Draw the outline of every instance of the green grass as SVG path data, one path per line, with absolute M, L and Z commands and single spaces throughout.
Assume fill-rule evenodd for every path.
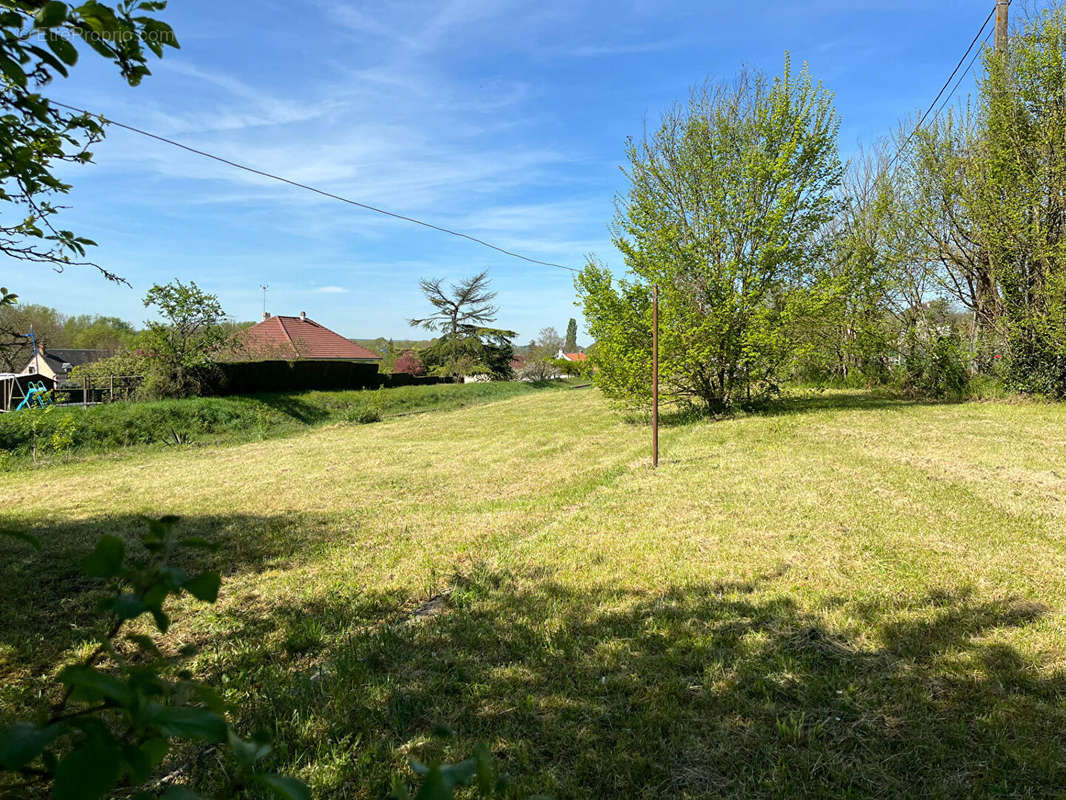
M 363 391 L 329 391 L 225 397 L 194 398 L 135 403 L 118 403 L 88 407 L 58 406 L 48 410 L 0 414 L 0 469 L 54 463 L 70 456 L 142 447 L 231 444 L 289 435 L 315 425 L 341 422 L 360 423 L 376 421 L 380 418 L 434 410 L 449 410 L 508 398 L 554 385 L 536 385 L 514 382 L 413 386 Z M 37 444 L 37 460 L 32 457 L 34 440 Z M 69 433 L 65 444 L 62 437 Z
M 184 529 L 222 545 L 195 565 L 221 567 L 225 577 L 218 605 L 184 604 L 165 644 L 198 644 L 193 670 L 220 688 L 242 730 L 272 732 L 277 767 L 306 779 L 320 798 L 378 798 L 411 756 L 460 758 L 484 741 L 511 775 L 515 796 L 596 797 L 1053 797 L 1066 785 L 1066 407 L 1046 404 L 922 405 L 852 391 L 800 396 L 771 413 L 665 427 L 660 470 L 650 470 L 648 428 L 620 421 L 593 390 L 530 393 L 490 405 L 388 420 L 378 425 L 320 427 L 286 438 L 227 447 L 140 452 L 120 460 L 97 457 L 39 472 L 0 475 L 6 522 L 45 539 L 44 553 L 1 542 L 0 714 L 7 719 L 48 703 L 54 658 L 76 655 L 94 635 L 92 584 L 77 577 L 77 561 L 105 531 L 135 536 L 141 514 L 180 513 Z M 206 751 L 178 757 L 167 769 L 211 786 L 219 777 L 216 755 Z M 455 731 L 449 739 L 432 735 L 440 725 Z

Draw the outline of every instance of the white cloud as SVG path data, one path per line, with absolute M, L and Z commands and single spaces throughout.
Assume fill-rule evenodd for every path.
M 344 294 L 349 292 L 350 290 L 344 287 L 338 286 L 322 286 L 309 290 L 314 294 Z

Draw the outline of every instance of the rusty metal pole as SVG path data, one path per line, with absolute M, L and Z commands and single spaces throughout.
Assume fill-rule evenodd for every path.
M 996 53 L 1005 53 L 1008 42 L 1008 11 L 1010 0 L 997 0 L 996 7 L 994 46 Z
M 659 331 L 658 320 L 659 296 L 658 284 L 654 284 L 653 289 L 652 352 L 652 410 L 653 468 L 657 468 L 659 461 L 659 355 L 658 335 Z

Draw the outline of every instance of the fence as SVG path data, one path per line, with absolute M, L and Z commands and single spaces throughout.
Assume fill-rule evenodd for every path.
M 56 385 L 55 396 L 58 403 L 86 405 L 119 401 L 129 401 L 133 399 L 137 390 L 143 381 L 143 376 L 120 376 L 92 377 L 87 375 L 76 381 L 67 381 Z

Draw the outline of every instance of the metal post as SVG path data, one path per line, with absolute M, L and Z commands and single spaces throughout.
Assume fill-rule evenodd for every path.
M 659 460 L 659 367 L 658 321 L 659 292 L 657 283 L 653 287 L 652 353 L 652 424 L 653 446 L 653 468 L 657 468 Z
M 109 378 L 109 402 L 114 403 L 114 377 L 112 374 Z

